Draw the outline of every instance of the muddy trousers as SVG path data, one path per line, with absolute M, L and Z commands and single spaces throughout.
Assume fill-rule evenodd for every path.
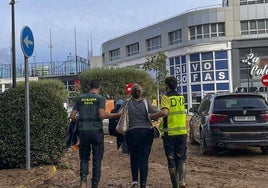
M 170 179 L 171 179 L 172 184 L 173 188 L 182 188 L 182 187 L 185 183 L 185 162 L 181 162 L 181 164 L 179 164 L 175 167 L 177 168 L 169 168 Z
M 187 135 L 178 135 L 174 136 L 163 136 L 163 143 L 165 151 L 165 154 L 167 158 L 169 171 L 170 177 L 173 187 L 174 188 L 176 188 L 185 187 L 185 183 L 186 173 L 185 169 L 186 153 L 187 149 L 186 147 L 186 143 Z

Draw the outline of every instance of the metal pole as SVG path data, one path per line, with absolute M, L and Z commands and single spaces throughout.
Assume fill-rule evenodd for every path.
M 160 101 L 159 88 L 158 74 L 158 68 L 156 71 L 156 75 L 157 89 L 157 108 L 160 109 Z
M 50 62 L 51 74 L 54 74 L 54 69 L 53 60 L 52 53 L 52 49 L 53 45 L 52 47 L 51 33 L 51 28 L 50 31 L 50 42 L 49 46 L 50 50 Z
M 15 0 L 11 0 L 10 2 L 11 8 L 11 12 L 12 28 L 12 45 L 11 49 L 12 53 L 12 85 L 14 89 L 16 86 L 16 61 L 15 44 L 15 17 L 14 8 Z
M 78 74 L 78 67 L 77 56 L 77 52 L 76 39 L 76 28 L 74 28 L 74 32 L 75 42 L 75 55 L 76 69 L 76 74 Z
M 26 168 L 29 169 L 30 169 L 30 125 L 29 121 L 30 117 L 29 112 L 30 112 L 29 105 L 29 84 L 28 67 L 28 57 L 25 56 L 25 89 L 25 117 L 26 135 Z
M 247 85 L 248 84 L 247 88 L 247 92 L 249 92 L 249 90 L 250 84 L 249 86 L 250 82 L 249 84 L 250 80 L 250 72 L 249 65 L 247 65 L 247 80 L 248 78 L 247 83 L 248 81 Z

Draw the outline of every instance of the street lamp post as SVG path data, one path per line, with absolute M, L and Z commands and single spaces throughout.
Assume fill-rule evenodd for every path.
M 54 70 L 55 72 L 54 67 L 53 60 L 52 51 L 53 45 L 52 47 L 51 33 L 51 28 L 50 30 L 50 42 L 49 46 L 50 50 L 50 64 L 51 74 L 54 74 Z
M 76 28 L 74 28 L 74 32 L 75 46 L 75 62 L 76 70 L 76 74 L 78 74 L 78 65 L 77 56 L 77 52 L 76 39 Z
M 11 0 L 10 2 L 11 8 L 11 12 L 12 28 L 12 45 L 11 49 L 12 53 L 12 85 L 14 89 L 16 86 L 16 61 L 15 44 L 15 17 L 14 8 L 15 0 Z
M 248 81 L 247 86 L 247 92 L 249 92 L 250 86 L 250 65 L 247 65 L 247 83 Z
M 251 69 L 252 65 L 256 65 L 259 60 L 259 57 L 255 56 L 254 53 L 251 52 L 251 53 L 246 56 L 246 57 L 242 59 L 242 63 L 245 63 L 247 67 L 246 66 L 247 70 L 247 92 L 249 92 L 250 86 L 250 78 L 251 80 L 251 87 L 253 86 L 251 74 L 250 76 L 250 67 Z
M 158 73 L 158 68 L 156 71 L 156 78 L 157 92 L 157 108 L 160 109 L 160 100 L 159 87 Z

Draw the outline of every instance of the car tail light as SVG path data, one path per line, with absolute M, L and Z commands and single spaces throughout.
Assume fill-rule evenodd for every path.
M 210 114 L 209 116 L 209 120 L 210 124 L 212 124 L 225 121 L 227 117 L 227 115 L 217 114 Z
M 268 122 L 268 114 L 261 114 L 261 118 L 265 121 Z

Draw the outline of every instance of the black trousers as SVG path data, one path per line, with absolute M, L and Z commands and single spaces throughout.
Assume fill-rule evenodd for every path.
M 142 185 L 146 185 L 148 173 L 148 161 L 153 141 L 153 137 L 152 130 L 150 129 L 149 129 L 138 128 L 127 131 L 126 135 L 127 143 L 130 154 L 130 160 L 132 176 L 132 180 L 134 181 L 138 181 L 138 175 L 140 171 L 140 184 Z
M 87 176 L 89 172 L 89 162 L 91 154 L 91 150 L 92 152 L 93 159 L 92 176 L 92 182 L 96 182 L 96 183 L 100 181 L 101 173 L 101 163 L 103 158 L 104 150 L 104 135 L 103 131 L 80 131 L 79 134 L 80 143 L 79 145 L 80 165 L 80 177 Z
M 117 148 L 118 150 L 121 146 L 122 150 L 122 153 L 127 154 L 129 153 L 127 145 L 126 135 L 118 134 L 116 137 L 117 144 Z

